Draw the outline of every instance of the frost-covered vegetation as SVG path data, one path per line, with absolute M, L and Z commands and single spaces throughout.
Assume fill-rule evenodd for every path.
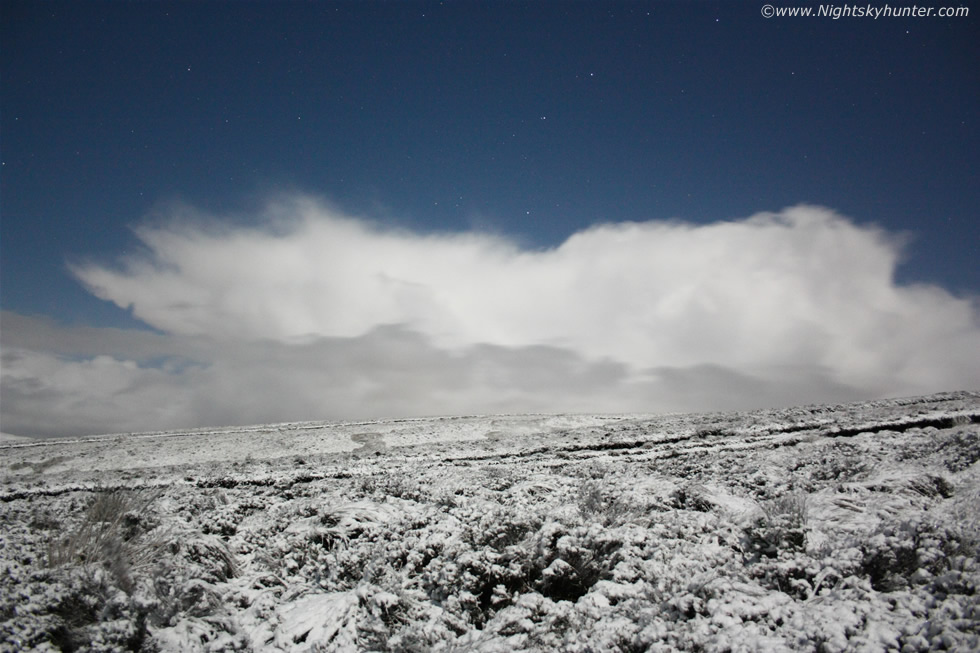
M 746 413 L 653 417 L 525 417 L 467 418 L 351 425 L 294 425 L 159 436 L 131 436 L 3 446 L 0 498 L 0 650 L 133 651 L 673 651 L 908 651 L 980 649 L 980 394 L 958 393 L 915 399 Z

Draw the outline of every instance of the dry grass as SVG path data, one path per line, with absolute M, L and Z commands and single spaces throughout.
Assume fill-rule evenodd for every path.
M 48 563 L 51 568 L 72 564 L 83 565 L 98 565 L 108 570 L 122 589 L 129 593 L 133 590 L 132 573 L 149 567 L 154 562 L 160 543 L 155 539 L 144 535 L 140 528 L 149 507 L 157 497 L 157 493 L 133 492 L 118 488 L 99 491 L 86 511 L 81 523 L 75 531 L 51 543 L 48 552 Z

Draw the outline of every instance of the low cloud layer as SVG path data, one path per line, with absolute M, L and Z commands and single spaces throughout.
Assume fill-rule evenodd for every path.
M 596 226 L 547 251 L 526 250 L 503 238 L 479 233 L 422 235 L 344 216 L 306 197 L 274 202 L 245 227 L 216 218 L 174 216 L 136 231 L 146 248 L 114 264 L 75 264 L 71 270 L 91 292 L 132 312 L 161 333 L 58 326 L 45 319 L 3 314 L 3 431 L 25 434 L 67 434 L 309 419 L 347 419 L 453 413 L 711 410 L 865 398 L 980 386 L 980 316 L 976 304 L 933 286 L 897 286 L 892 279 L 902 248 L 895 235 L 857 224 L 830 211 L 808 206 L 707 225 L 652 221 Z

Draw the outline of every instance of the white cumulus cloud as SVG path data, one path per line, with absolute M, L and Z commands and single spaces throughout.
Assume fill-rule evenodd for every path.
M 509 411 L 646 411 L 737 408 L 807 401 L 830 401 L 976 387 L 980 378 L 980 321 L 976 303 L 929 285 L 901 286 L 893 281 L 903 245 L 895 235 L 854 222 L 827 209 L 804 206 L 706 225 L 659 221 L 597 225 L 546 251 L 526 249 L 503 237 L 477 233 L 420 234 L 346 216 L 310 198 L 296 197 L 272 202 L 244 226 L 220 218 L 172 219 L 137 228 L 142 251 L 113 263 L 73 264 L 72 271 L 91 292 L 126 309 L 165 335 L 58 326 L 22 316 L 4 316 L 4 431 L 65 431 L 67 420 L 58 417 L 80 402 L 101 407 L 83 429 L 121 430 L 280 420 Z

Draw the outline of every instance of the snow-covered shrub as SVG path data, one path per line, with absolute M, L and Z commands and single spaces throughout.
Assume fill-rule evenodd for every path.
M 234 557 L 222 541 L 184 524 L 159 525 L 160 515 L 149 509 L 157 494 L 105 489 L 94 496 L 69 533 L 48 545 L 48 568 L 20 581 L 24 598 L 3 596 L 16 602 L 7 623 L 0 627 L 0 650 L 25 650 L 46 644 L 65 651 L 109 651 L 140 650 L 156 631 L 196 619 L 204 641 L 226 640 L 235 629 L 224 606 L 218 586 L 234 577 L 238 571 Z M 20 540 L 27 545 L 31 540 L 26 536 Z
M 780 592 L 801 600 L 812 598 L 821 588 L 840 579 L 833 567 L 825 567 L 825 562 L 816 559 L 802 552 L 782 550 L 773 558 L 765 557 L 749 567 L 749 575 L 766 588 Z
M 793 492 L 761 503 L 762 515 L 753 521 L 746 531 L 746 539 L 747 549 L 759 556 L 774 558 L 782 551 L 800 551 L 805 549 L 807 529 L 807 504 L 806 494 L 799 492 Z
M 902 444 L 898 450 L 898 460 L 902 461 L 932 458 L 953 474 L 966 470 L 980 460 L 980 428 L 973 427 L 936 432 L 934 428 L 922 430 L 930 437 L 916 438 Z
M 573 469 L 573 473 L 586 479 L 599 480 L 609 478 L 612 474 L 612 470 L 610 464 L 604 461 L 590 460 L 582 464 L 576 465 Z
M 534 536 L 535 555 L 531 562 L 534 585 L 543 595 L 556 600 L 576 600 L 587 593 L 596 582 L 609 577 L 616 562 L 615 554 L 623 545 L 622 538 L 618 537 L 615 529 L 607 529 L 598 524 L 590 524 L 568 529 L 556 522 L 548 522 Z
M 517 603 L 502 610 L 486 625 L 483 633 L 474 633 L 469 637 L 462 638 L 459 643 L 461 649 L 494 651 L 517 650 L 542 651 L 553 650 L 561 650 L 565 634 L 575 626 L 575 617 L 570 603 L 563 601 L 556 602 L 535 592 L 522 595 Z
M 521 476 L 517 470 L 511 467 L 499 466 L 488 467 L 485 472 L 485 487 L 490 490 L 500 492 L 504 491 L 512 487 L 520 480 Z
M 865 476 L 870 468 L 863 454 L 853 443 L 836 441 L 829 446 L 821 450 L 820 454 L 814 459 L 800 461 L 801 466 L 809 468 L 808 473 L 811 479 L 818 482 L 834 481 L 839 482 L 848 482 Z
M 672 506 L 679 509 L 703 512 L 710 512 L 714 505 L 708 495 L 706 488 L 700 485 L 693 483 L 687 483 L 682 486 L 675 489 L 671 495 Z
M 428 491 L 417 478 L 413 478 L 404 473 L 390 473 L 364 478 L 360 485 L 360 489 L 364 496 L 382 499 L 388 497 L 402 498 L 420 502 L 428 499 Z
M 535 512 L 518 510 L 512 506 L 496 504 L 473 504 L 451 512 L 465 525 L 460 537 L 475 548 L 488 547 L 500 550 L 523 541 L 532 533 L 538 530 L 543 522 L 542 516 Z
M 962 471 L 974 465 L 980 458 L 980 429 L 975 427 L 970 430 L 957 431 L 941 439 L 937 451 L 943 456 L 945 466 L 949 471 L 954 473 Z
M 598 481 L 591 480 L 580 484 L 578 495 L 578 508 L 583 518 L 588 522 L 597 521 L 606 526 L 613 526 L 622 524 L 640 517 L 640 511 L 623 497 L 608 496 L 608 486 Z
M 380 651 L 416 651 L 431 650 L 433 644 L 451 635 L 438 624 L 438 618 L 409 592 L 391 592 L 369 583 L 361 583 L 353 589 L 339 592 L 309 594 L 284 604 L 277 611 L 278 627 L 274 636 L 274 643 L 278 650 L 326 652 L 341 652 L 361 650 Z
M 969 535 L 965 536 L 953 526 L 938 523 L 932 520 L 918 518 L 880 527 L 860 547 L 863 554 L 861 571 L 869 578 L 875 590 L 886 591 L 906 589 L 911 585 L 940 582 L 944 593 L 973 594 L 978 579 L 964 579 L 962 584 L 955 579 L 964 571 L 975 570 L 977 562 L 977 543 Z
M 224 602 L 222 587 L 239 574 L 239 568 L 234 556 L 225 543 L 218 537 L 201 533 L 186 526 L 170 525 L 153 534 L 164 544 L 155 565 L 149 572 L 139 578 L 134 603 L 138 604 L 149 629 L 156 638 L 166 641 L 184 642 L 185 635 L 193 631 L 192 640 L 200 644 L 224 642 L 217 650 L 239 650 L 243 644 L 237 625 Z M 169 650 L 185 650 L 186 644 L 177 644 Z
M 114 584 L 112 575 L 99 567 L 65 567 L 54 571 L 50 577 L 36 579 L 44 583 L 41 594 L 46 604 L 42 619 L 42 630 L 34 632 L 34 646 L 46 642 L 63 651 L 138 650 L 146 636 L 145 619 L 134 602 Z

